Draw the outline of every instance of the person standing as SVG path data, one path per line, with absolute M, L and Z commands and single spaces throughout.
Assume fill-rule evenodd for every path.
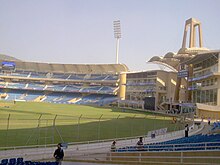
M 185 137 L 188 137 L 189 128 L 187 123 L 186 125 L 185 128 Z
M 58 165 L 61 165 L 64 155 L 64 152 L 62 148 L 60 147 L 62 147 L 60 142 L 57 146 L 57 148 L 54 153 L 54 155 L 53 155 L 56 160 L 57 163 L 58 161 Z
M 116 141 L 113 141 L 111 145 L 111 152 L 115 152 L 116 150 Z
M 208 125 L 212 124 L 211 123 L 211 118 L 209 116 L 208 121 Z
M 144 146 L 143 145 L 143 137 L 140 137 L 138 142 L 137 143 L 137 149 L 139 150 L 143 150 Z

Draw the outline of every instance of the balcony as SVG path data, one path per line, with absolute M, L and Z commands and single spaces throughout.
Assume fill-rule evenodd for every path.
M 201 86 L 195 85 L 193 86 L 188 87 L 188 89 L 189 91 L 198 90 L 202 87 Z
M 127 82 L 127 86 L 145 86 L 152 85 L 156 85 L 156 82 L 143 82 L 137 83 L 133 82 L 129 82 L 128 84 Z
M 197 77 L 189 78 L 189 82 L 203 80 L 201 79 L 205 79 L 214 75 L 213 72 L 211 72 L 205 75 L 202 75 Z

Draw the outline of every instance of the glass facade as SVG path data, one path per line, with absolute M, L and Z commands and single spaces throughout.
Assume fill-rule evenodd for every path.
M 156 81 L 157 76 L 157 72 L 153 71 L 151 72 L 143 72 L 131 73 L 127 74 L 126 92 L 126 99 L 129 100 L 143 100 L 147 97 L 155 97 L 156 91 L 156 87 L 157 79 Z
M 211 105 L 217 105 L 217 89 L 211 89 L 209 90 L 201 90 L 193 91 L 192 94 L 193 95 L 192 98 L 193 99 L 192 102 L 197 103 L 203 103 Z
M 218 53 L 214 53 L 216 54 L 209 54 L 208 53 L 209 57 L 208 59 L 202 59 L 193 65 L 193 77 L 191 78 L 192 86 L 192 102 L 197 103 L 201 103 L 211 105 L 217 105 L 217 89 L 218 91 L 217 83 L 218 79 L 212 74 L 218 72 Z

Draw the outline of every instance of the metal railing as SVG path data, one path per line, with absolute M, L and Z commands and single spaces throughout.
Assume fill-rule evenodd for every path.
M 58 115 L 52 116 L 47 114 L 45 109 L 45 113 L 41 114 L 30 111 L 30 116 L 22 114 L 22 111 L 18 111 L 18 115 L 10 114 L 1 115 L 0 120 L 0 147 L 5 147 L 5 148 L 13 146 L 43 145 L 46 146 L 49 144 L 55 144 L 59 142 L 77 142 L 84 141 L 84 143 L 91 140 L 99 141 L 105 139 L 118 139 L 122 137 L 132 137 L 140 135 L 146 136 L 147 132 L 155 129 L 159 129 L 163 125 L 171 126 L 169 131 L 173 131 L 178 130 L 183 128 L 182 124 L 175 125 L 171 123 L 172 119 L 171 117 L 165 117 L 157 116 L 156 114 L 142 115 L 137 114 L 132 116 L 125 116 L 121 115 L 115 116 L 108 116 L 100 114 L 98 117 L 81 115 L 79 116 L 70 116 Z M 157 120 L 158 118 L 161 124 L 159 126 Z M 106 136 L 106 131 L 110 135 Z M 7 111 L 11 110 L 5 109 Z
M 207 150 L 219 150 L 220 152 L 220 142 L 203 142 L 199 143 L 185 143 L 167 144 L 151 144 L 143 146 L 143 148 L 141 148 L 141 151 L 176 151 L 190 151 Z M 129 152 L 140 151 L 140 149 L 135 146 L 129 146 L 116 150 L 119 152 Z
M 57 145 L 53 144 L 47 144 L 43 145 L 34 145 L 28 146 L 6 147 L 0 147 L 0 158 L 21 157 L 23 157 L 28 160 L 30 160 L 53 159 L 52 155 Z M 69 143 L 68 147 L 65 151 L 65 156 L 68 157 L 76 156 L 77 158 L 83 156 L 87 155 L 88 156 L 101 153 L 108 153 L 110 150 L 111 142 L 116 139 L 107 139 L 105 140 L 99 140 L 83 142 L 75 142 Z M 158 142 L 166 140 L 170 140 L 182 137 L 184 136 L 183 130 L 172 132 L 162 135 L 157 136 L 153 139 L 150 137 L 144 137 L 144 143 L 147 144 L 154 142 Z M 117 148 L 123 148 L 121 147 L 131 146 L 136 144 L 138 139 L 139 139 L 139 135 L 138 137 L 134 137 L 118 138 L 117 141 Z M 199 131 L 204 128 L 200 127 L 202 128 L 195 128 L 191 130 L 190 134 L 195 133 Z
M 215 153 L 215 155 L 211 156 L 213 155 L 208 154 L 209 152 L 206 151 L 202 153 L 204 154 L 198 154 L 199 152 L 195 155 L 193 153 L 185 152 L 177 152 L 174 154 L 167 152 L 164 154 L 160 152 L 157 152 L 150 155 L 146 155 L 146 154 L 142 152 L 136 153 L 132 153 L 128 155 L 123 155 L 117 154 L 119 155 L 108 154 L 107 160 L 106 163 L 108 162 L 115 163 L 125 163 L 134 164 L 138 163 L 151 164 L 179 164 L 191 164 L 196 165 L 194 164 L 203 165 L 211 165 L 209 164 L 215 165 L 220 164 L 220 158 L 219 156 L 220 152 L 210 151 L 210 153 Z M 95 160 L 103 161 L 103 157 L 98 157 L 96 156 Z M 90 157 L 91 161 L 92 157 Z M 87 159 L 89 158 L 88 156 Z

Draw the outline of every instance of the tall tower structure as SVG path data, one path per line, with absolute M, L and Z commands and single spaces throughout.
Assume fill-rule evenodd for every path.
M 207 51 L 208 49 L 203 47 L 203 39 L 202 35 L 201 22 L 195 19 L 195 18 L 191 18 L 185 21 L 184 33 L 183 38 L 182 47 L 179 51 L 177 55 L 177 56 L 182 57 L 186 57 L 184 60 L 184 58 L 180 60 L 180 62 L 178 66 L 178 72 L 179 72 L 184 68 L 183 70 L 185 70 L 184 62 L 189 59 L 196 55 L 200 52 Z M 181 82 L 182 78 L 186 78 L 184 77 L 178 76 L 177 78 L 176 91 L 175 89 L 174 101 L 177 102 L 179 101 L 179 94 Z M 190 101 L 191 99 L 191 91 L 186 90 L 186 101 Z M 188 66 L 187 70 L 188 72 L 188 76 L 186 77 L 192 77 L 192 66 Z M 189 44 L 187 48 L 187 35 L 189 31 L 189 35 L 188 40 Z M 189 81 L 188 80 L 187 87 L 191 85 Z M 196 34 L 196 30 L 198 30 L 197 32 Z M 198 42 L 198 43 L 195 42 L 199 41 Z M 198 37 L 197 35 L 198 33 Z
M 177 73 L 177 78 L 175 83 L 176 85 L 174 94 L 173 98 L 170 98 L 171 102 L 170 105 L 172 105 L 172 102 L 178 103 L 180 101 L 191 101 L 191 92 L 193 91 L 188 90 L 188 87 L 192 86 L 191 81 L 187 80 L 192 77 L 193 71 L 193 65 L 186 65 L 186 62 L 200 53 L 205 52 L 209 52 L 209 49 L 203 47 L 203 41 L 201 24 L 198 20 L 194 18 L 191 18 L 187 20 L 186 19 L 185 24 L 183 38 L 182 42 L 182 46 L 177 53 L 168 52 L 164 57 L 153 56 L 149 61 L 150 62 L 169 65 L 175 69 L 176 69 Z
M 196 47 L 196 27 L 198 27 L 198 36 L 199 46 L 200 48 L 203 47 L 202 32 L 201 25 L 200 21 L 199 21 L 194 18 L 189 18 L 191 19 L 186 20 L 185 24 L 184 33 L 182 45 L 182 48 L 186 48 L 186 42 L 188 30 L 190 30 L 189 43 L 189 48 L 192 48 Z
M 114 36 L 116 39 L 116 64 L 120 63 L 119 62 L 118 60 L 119 48 L 119 40 L 121 37 L 121 27 L 120 20 L 115 21 L 113 22 L 114 30 Z

